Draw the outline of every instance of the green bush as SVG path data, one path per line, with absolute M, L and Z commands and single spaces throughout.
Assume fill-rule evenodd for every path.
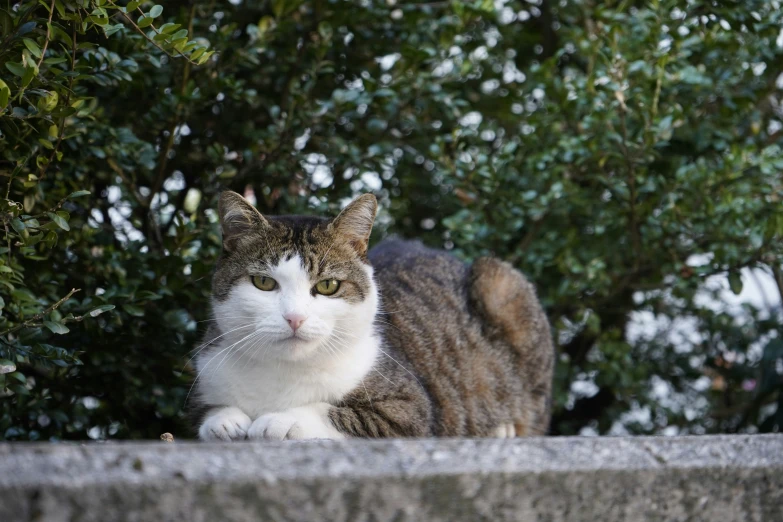
M 725 279 L 738 294 L 751 268 L 769 271 L 781 292 L 783 165 L 779 71 L 783 62 L 778 1 L 712 2 L 461 1 L 416 3 L 393 0 L 229 2 L 114 3 L 109 0 L 26 1 L 0 9 L 0 175 L 4 181 L 3 240 L 0 249 L 0 439 L 156 438 L 163 431 L 186 434 L 182 413 L 190 383 L 186 362 L 207 318 L 210 271 L 221 245 L 214 211 L 217 192 L 226 188 L 253 194 L 262 213 L 334 212 L 347 197 L 372 190 L 383 204 L 375 236 L 398 233 L 451 249 L 466 260 L 488 252 L 509 260 L 536 282 L 561 346 L 552 433 L 779 431 L 783 425 L 783 348 L 780 307 L 733 306 L 707 283 Z

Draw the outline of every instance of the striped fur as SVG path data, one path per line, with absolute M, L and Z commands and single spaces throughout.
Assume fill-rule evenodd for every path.
M 369 350 L 378 350 L 374 365 L 344 369 L 356 379 L 349 389 L 337 388 L 311 404 L 282 397 L 245 397 L 241 404 L 228 393 L 223 401 L 213 389 L 207 394 L 197 380 L 195 388 L 196 402 L 207 415 L 196 421 L 204 427 L 221 415 L 230 433 L 217 438 L 308 438 L 334 435 L 339 437 L 518 436 L 545 434 L 549 423 L 554 352 L 549 325 L 530 283 L 508 264 L 493 258 L 480 258 L 470 266 L 443 252 L 425 247 L 418 241 L 386 240 L 368 252 L 368 241 L 375 210 L 375 198 L 364 195 L 336 219 L 296 216 L 267 217 L 260 214 L 236 194 L 226 193 L 221 199 L 220 213 L 224 232 L 224 251 L 213 278 L 213 307 L 224 308 L 241 283 L 246 293 L 248 274 L 301 258 L 303 276 L 313 284 L 326 274 L 343 281 L 340 293 L 334 297 L 362 311 L 368 323 L 353 325 L 368 332 L 364 342 L 371 345 L 350 347 L 366 358 Z M 298 374 L 297 364 L 311 372 L 315 363 L 322 360 L 338 380 L 343 370 L 336 362 L 316 350 L 311 360 L 285 361 L 286 375 L 309 382 L 311 378 Z M 249 367 L 236 374 L 248 379 L 261 379 L 284 387 L 286 378 L 274 373 L 274 367 Z M 287 404 L 289 409 L 270 411 L 254 408 L 254 403 Z M 209 340 L 223 335 L 219 319 L 207 334 Z M 374 322 L 366 307 L 381 302 Z M 206 348 L 204 357 L 220 348 L 218 343 Z M 261 394 L 284 393 L 250 386 Z

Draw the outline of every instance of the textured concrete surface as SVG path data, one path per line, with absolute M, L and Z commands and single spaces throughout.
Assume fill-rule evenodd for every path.
M 750 521 L 783 522 L 783 435 L 666 438 L 561 438 L 476 440 L 366 441 L 210 444 L 157 442 L 114 444 L 0 444 L 0 521 L 259 521 L 505 521 Z

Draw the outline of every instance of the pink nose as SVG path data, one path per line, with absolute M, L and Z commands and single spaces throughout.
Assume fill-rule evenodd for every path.
M 289 314 L 284 314 L 284 318 L 288 323 L 294 332 L 302 325 L 307 318 L 306 316 L 299 314 L 291 313 L 287 313 Z

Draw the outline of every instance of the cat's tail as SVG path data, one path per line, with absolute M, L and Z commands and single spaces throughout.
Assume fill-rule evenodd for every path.
M 536 295 L 535 287 L 518 271 L 508 263 L 489 257 L 483 257 L 476 260 L 471 267 L 469 290 L 469 298 L 473 309 L 481 318 L 485 333 L 493 344 L 509 346 L 515 354 L 519 371 L 524 379 L 533 406 L 526 419 L 520 419 L 517 434 L 543 434 L 548 427 L 551 409 L 551 392 L 555 354 L 550 325 Z

